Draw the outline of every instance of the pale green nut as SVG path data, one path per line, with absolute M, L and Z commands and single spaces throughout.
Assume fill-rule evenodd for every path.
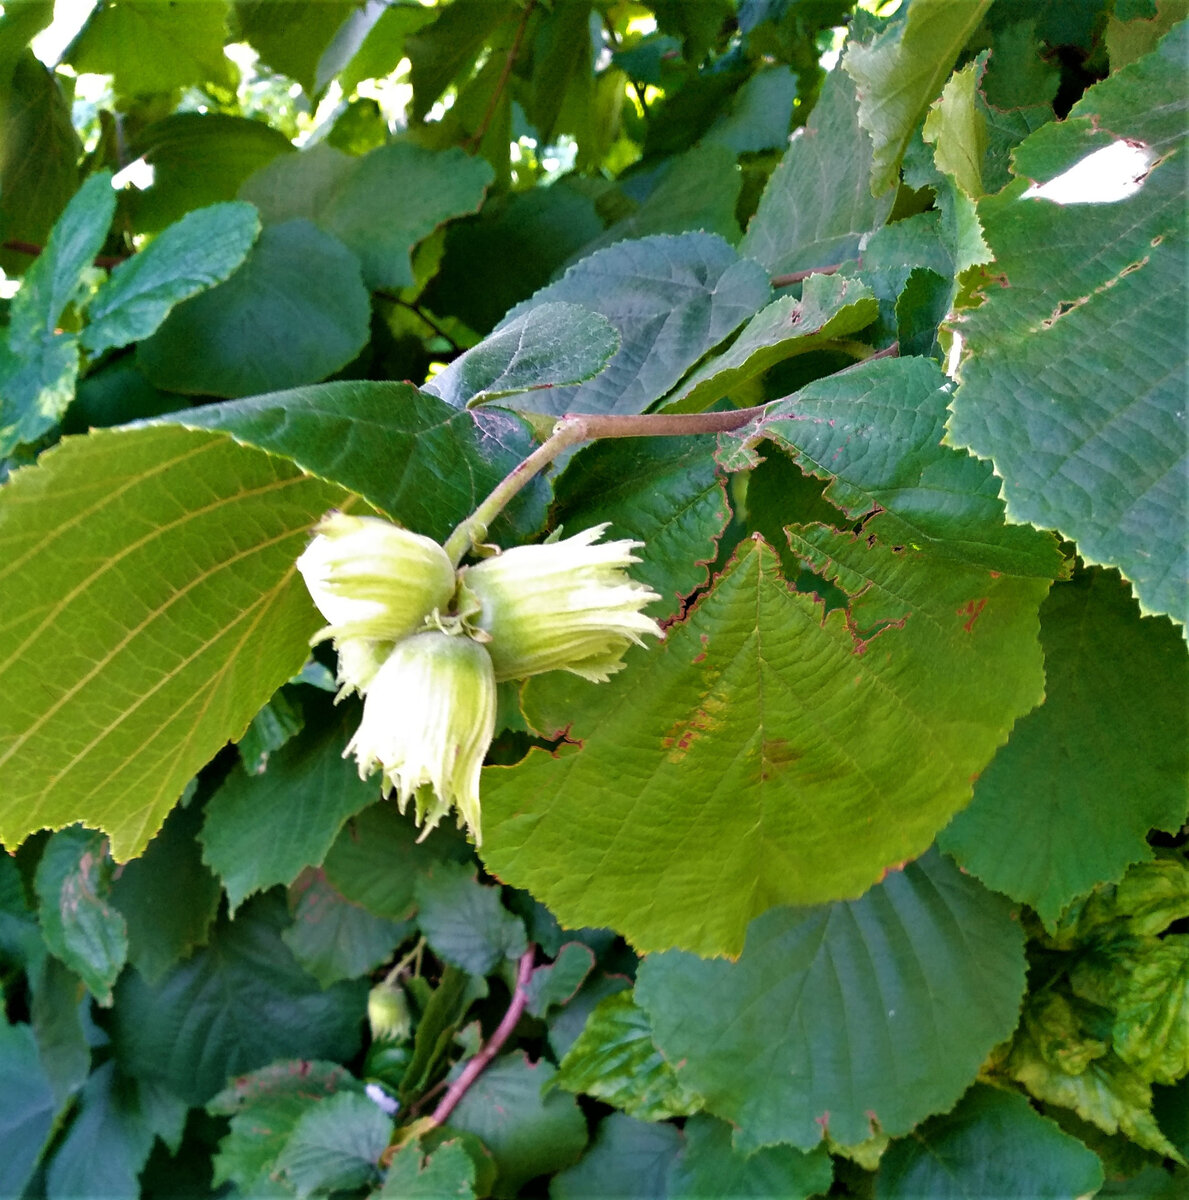
M 369 993 L 367 1005 L 368 1022 L 373 1039 L 380 1041 L 403 1041 L 411 1035 L 413 1025 L 412 1018 L 403 988 L 397 983 L 391 983 L 386 980 L 374 985 Z
M 596 544 L 607 527 L 606 522 L 558 542 L 512 548 L 461 571 L 463 594 L 471 609 L 470 622 L 489 637 L 487 645 L 498 681 L 522 678 L 553 670 L 564 670 L 599 683 L 621 668 L 623 655 L 631 644 L 643 644 L 644 635 L 663 637 L 659 624 L 639 611 L 660 596 L 628 576 L 626 568 L 640 560 L 630 552 L 642 543 L 625 540 Z
M 386 792 L 395 792 L 401 813 L 414 798 L 417 822 L 425 826 L 423 837 L 452 809 L 457 810 L 459 826 L 466 825 L 478 846 L 481 840 L 479 785 L 481 767 L 495 730 L 496 692 L 492 663 L 485 647 L 467 636 L 430 630 L 399 640 L 371 680 L 365 697 L 362 721 L 344 754 L 355 753 L 362 778 L 380 769 Z
M 365 692 L 396 640 L 420 629 L 435 609 L 447 606 L 457 585 L 454 568 L 442 547 L 432 539 L 410 532 L 380 518 L 331 513 L 318 524 L 315 538 L 296 562 L 312 599 L 329 624 L 316 635 L 314 641 L 332 639 L 339 654 L 339 675 L 345 691 Z

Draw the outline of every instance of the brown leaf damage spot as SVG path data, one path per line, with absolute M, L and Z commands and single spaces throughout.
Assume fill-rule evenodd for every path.
M 671 763 L 681 762 L 693 744 L 705 734 L 713 733 L 721 723 L 725 702 L 721 697 L 707 695 L 702 700 L 701 704 L 687 717 L 677 721 L 662 738 L 661 747 L 668 752 L 667 761 Z
M 802 756 L 783 737 L 764 738 L 761 749 L 761 760 L 759 776 L 761 781 L 766 781 L 781 773 L 784 768 L 797 761 Z
M 974 625 L 987 603 L 987 597 L 969 601 L 957 610 L 957 615 L 968 617 L 963 626 L 964 632 L 971 633 Z

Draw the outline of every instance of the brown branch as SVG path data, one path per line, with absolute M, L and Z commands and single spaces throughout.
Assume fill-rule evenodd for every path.
M 33 257 L 39 256 L 43 252 L 44 247 L 34 243 L 15 240 L 5 240 L 2 248 Z M 105 269 L 112 269 L 125 260 L 127 256 L 95 256 L 94 265 Z
M 770 281 L 772 287 L 777 288 L 786 286 L 800 282 L 814 274 L 828 275 L 836 273 L 845 263 L 840 262 L 823 266 L 816 266 L 785 274 L 772 277 Z
M 499 1025 L 487 1042 L 469 1062 L 448 1090 L 429 1119 L 436 1126 L 443 1125 L 463 1096 L 495 1056 L 511 1034 L 526 1007 L 528 999 L 528 984 L 531 976 L 536 948 L 532 943 L 519 959 L 516 984 L 509 1007 Z
M 527 0 L 520 21 L 487 108 L 476 130 L 463 144 L 464 148 L 474 151 L 478 150 L 494 116 L 495 110 L 504 91 L 519 52 L 529 18 L 536 6 L 538 0 Z

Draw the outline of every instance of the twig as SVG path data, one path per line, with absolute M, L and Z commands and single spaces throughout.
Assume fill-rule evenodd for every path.
M 471 548 L 485 539 L 490 524 L 535 475 L 551 463 L 565 450 L 579 443 L 593 439 L 650 436 L 686 436 L 730 431 L 741 427 L 762 414 L 766 405 L 746 409 L 689 414 L 598 415 L 590 414 L 567 414 L 557 422 L 550 437 L 506 476 L 468 518 L 458 525 L 443 545 L 447 554 L 456 566 Z
M 531 943 L 519 960 L 516 984 L 509 1007 L 499 1025 L 487 1042 L 469 1062 L 455 1081 L 449 1088 L 429 1119 L 436 1126 L 443 1125 L 463 1096 L 498 1052 L 511 1034 L 526 1007 L 528 999 L 528 985 L 532 972 L 536 946 Z
M 828 275 L 836 273 L 845 263 L 840 262 L 832 264 L 807 268 L 786 274 L 774 276 L 770 281 L 772 287 L 777 288 L 786 286 L 800 282 L 814 274 Z
M 44 247 L 34 243 L 15 240 L 5 240 L 2 248 L 34 257 L 38 256 L 43 252 Z M 105 269 L 112 269 L 124 261 L 129 256 L 95 256 L 94 265 Z
M 511 46 L 485 112 L 478 127 L 463 144 L 464 148 L 477 152 L 489 127 L 500 99 L 505 89 L 513 67 L 520 50 L 521 44 L 530 15 L 536 6 L 538 0 L 527 0 Z
M 439 324 L 432 319 L 416 304 L 406 300 L 390 290 L 383 288 L 377 288 L 375 294 L 414 313 L 419 319 L 437 335 L 446 340 L 454 351 L 461 352 L 463 348 Z

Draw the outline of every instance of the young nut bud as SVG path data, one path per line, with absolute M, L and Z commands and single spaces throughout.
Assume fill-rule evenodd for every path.
M 404 991 L 399 984 L 383 981 L 370 988 L 367 1004 L 368 1021 L 373 1039 L 377 1041 L 404 1041 L 411 1035 L 413 1026 L 412 1018 Z
M 481 838 L 479 794 L 480 768 L 494 733 L 496 696 L 492 664 L 486 648 L 469 637 L 430 630 L 399 640 L 372 679 L 366 695 L 361 723 L 344 753 L 355 753 L 362 778 L 380 767 L 386 792 L 395 789 L 402 814 L 411 798 L 416 800 L 416 819 L 428 832 L 454 807 L 478 844 Z
M 456 587 L 455 571 L 440 544 L 379 518 L 332 513 L 320 522 L 314 539 L 296 562 L 314 602 L 329 623 L 314 639 L 332 638 L 339 655 L 339 676 L 345 690 L 365 691 L 396 640 L 419 629 L 435 608 L 447 606 Z
M 605 522 L 559 542 L 515 547 L 461 571 L 465 600 L 479 607 L 471 622 L 491 637 L 487 645 L 498 680 L 517 679 L 560 668 L 599 683 L 622 667 L 622 656 L 630 643 L 643 644 L 642 635 L 663 636 L 657 623 L 639 610 L 660 596 L 628 576 L 627 565 L 640 561 L 631 551 L 642 543 L 624 540 L 595 545 L 607 527 Z

